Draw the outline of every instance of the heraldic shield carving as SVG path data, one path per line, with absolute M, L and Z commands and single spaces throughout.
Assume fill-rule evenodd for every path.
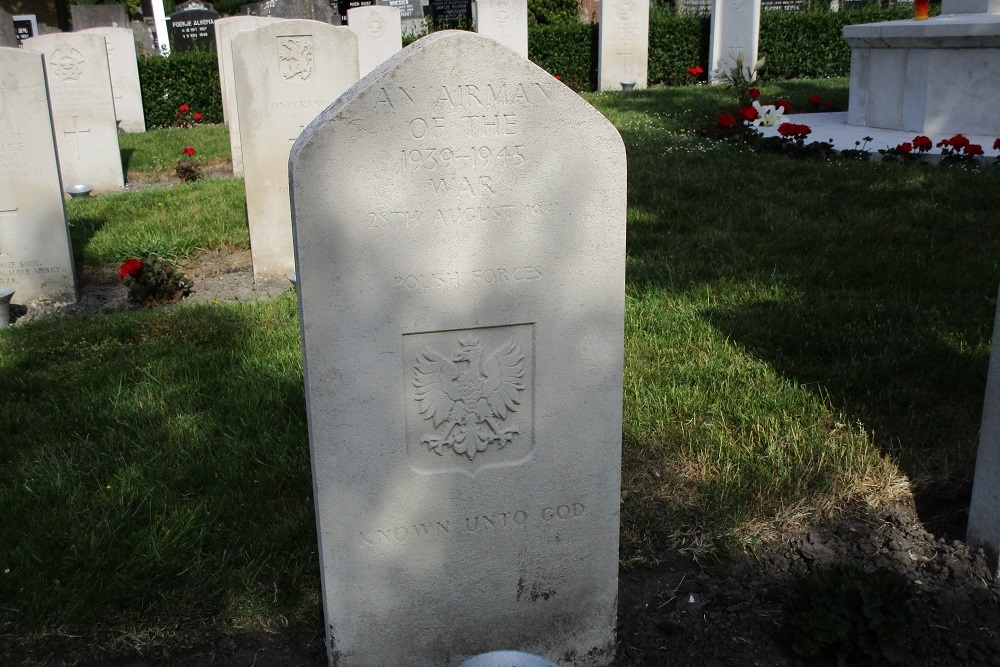
M 313 73 L 314 63 L 313 41 L 311 35 L 301 35 L 297 36 L 277 36 L 278 55 L 280 64 L 280 73 L 284 79 L 304 81 L 309 79 Z
M 463 471 L 471 475 L 481 468 L 519 463 L 529 458 L 534 446 L 533 395 L 533 375 L 534 369 L 532 324 L 404 335 L 406 405 L 406 445 L 411 464 L 421 472 Z

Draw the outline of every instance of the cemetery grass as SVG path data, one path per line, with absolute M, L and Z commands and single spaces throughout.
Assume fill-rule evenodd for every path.
M 750 153 L 740 146 L 706 142 L 695 130 L 728 102 L 723 89 L 692 87 L 586 97 L 620 128 L 629 152 L 629 192 L 621 557 L 628 571 L 673 562 L 677 550 L 706 564 L 743 553 L 763 552 L 791 533 L 843 513 L 913 505 L 936 533 L 962 537 L 996 296 L 1000 240 L 993 213 L 1000 208 L 1000 169 L 981 173 L 850 162 L 804 162 Z M 105 655 L 167 657 L 224 634 L 293 632 L 322 638 L 318 565 L 295 297 L 290 291 L 272 301 L 171 307 L 105 316 L 39 319 L 0 331 L 0 546 L 0 663 L 82 662 Z M 108 267 L 148 250 L 194 260 L 207 250 L 248 249 L 241 179 L 230 179 L 68 202 L 76 262 L 82 268 Z M 846 81 L 777 84 L 764 93 L 804 97 L 820 88 L 846 104 Z M 152 131 L 135 164 L 172 166 L 176 146 Z

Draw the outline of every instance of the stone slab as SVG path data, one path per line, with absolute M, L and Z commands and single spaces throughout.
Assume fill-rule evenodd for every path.
M 709 81 L 724 80 L 726 71 L 733 68 L 739 53 L 744 54 L 744 69 L 752 68 L 758 59 L 761 6 L 761 0 L 714 0 L 711 14 L 709 48 Z
M 115 112 L 120 129 L 127 133 L 146 132 L 141 90 L 137 61 L 135 36 L 131 28 L 105 28 L 90 28 L 83 32 L 96 34 L 104 37 L 106 41 Z
M 348 9 L 348 25 L 358 38 L 360 76 L 364 76 L 402 49 L 402 35 L 400 11 L 393 7 L 372 5 Z
M 255 280 L 260 283 L 285 279 L 294 269 L 287 172 L 289 150 L 303 128 L 359 78 L 357 37 L 349 28 L 314 21 L 290 19 L 270 24 L 248 32 L 237 33 L 232 39 L 233 67 L 243 160 L 252 258 Z
M 1000 578 L 1000 566 L 997 561 L 1000 550 L 1000 309 L 998 309 L 995 319 L 975 470 L 967 530 L 966 542 L 973 549 L 982 548 L 988 553 L 994 575 Z
M 524 58 L 528 58 L 528 13 L 527 0 L 477 0 L 477 33 L 495 40 L 513 50 Z
M 70 5 L 73 31 L 77 32 L 96 27 L 129 27 L 129 20 L 125 5 L 121 4 L 104 4 L 100 5 Z
M 295 143 L 290 160 L 300 315 L 330 664 L 350 666 L 456 666 L 470 656 L 502 647 L 542 655 L 561 664 L 608 665 L 614 658 L 618 564 L 627 156 L 620 135 L 599 112 L 541 68 L 492 40 L 464 31 L 442 31 L 421 39 L 375 70 L 320 115 Z
M 44 54 L 51 107 L 56 136 L 61 176 L 64 185 L 91 184 L 95 192 L 122 190 L 124 181 L 107 53 L 106 42 L 102 36 L 90 33 L 56 33 L 32 38 L 25 41 L 22 48 Z
M 0 47 L 16 48 L 18 44 L 17 38 L 12 16 L 0 6 Z
M 236 109 L 237 103 L 233 70 L 232 39 L 237 33 L 250 31 L 281 20 L 277 18 L 244 15 L 218 19 L 214 24 L 216 39 L 217 58 L 220 76 L 222 99 L 225 121 L 229 131 L 233 171 L 234 175 L 243 175 L 243 160 L 239 129 L 239 118 Z
M 56 157 L 55 140 L 48 100 L 42 54 L 20 49 L 0 47 L 0 287 L 15 288 L 14 302 L 19 304 L 72 303 L 77 300 L 74 269 L 62 189 Z
M 599 35 L 599 90 L 622 90 L 622 82 L 634 82 L 636 89 L 646 88 L 647 84 L 648 60 L 649 0 L 608 0 L 601 3 Z

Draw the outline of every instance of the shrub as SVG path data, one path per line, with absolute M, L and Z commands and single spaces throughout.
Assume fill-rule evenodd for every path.
M 550 73 L 561 77 L 564 82 L 578 79 L 582 88 L 586 90 L 594 90 L 597 85 L 597 67 L 598 25 L 574 22 L 540 25 L 529 29 L 529 59 Z
M 167 57 L 154 56 L 142 57 L 138 60 L 144 110 L 147 128 L 172 127 L 176 120 L 177 108 L 184 103 L 201 112 L 205 123 L 223 123 L 221 91 L 216 54 L 214 50 L 173 53 Z

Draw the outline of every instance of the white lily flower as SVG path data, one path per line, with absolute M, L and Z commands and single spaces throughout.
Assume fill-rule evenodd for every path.
M 773 127 L 778 125 L 783 122 L 784 108 L 771 105 L 762 105 L 757 101 L 753 101 L 752 106 L 758 111 L 758 118 L 751 122 L 755 128 L 763 127 Z

